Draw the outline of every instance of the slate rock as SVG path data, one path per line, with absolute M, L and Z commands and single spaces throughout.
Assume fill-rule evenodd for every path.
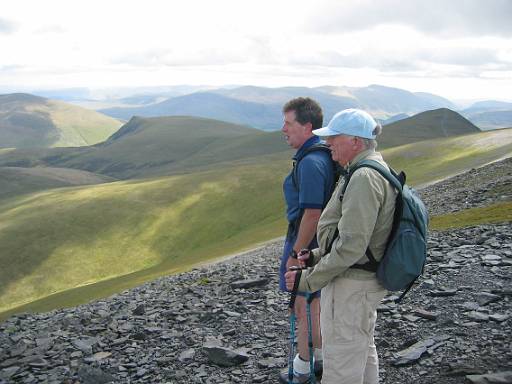
M 227 348 L 216 346 L 203 346 L 203 350 L 207 355 L 209 361 L 217 365 L 225 367 L 229 367 L 239 365 L 245 362 L 249 359 L 248 355 L 241 353 L 235 351 Z
M 241 280 L 233 282 L 229 285 L 234 289 L 239 289 L 244 288 L 244 289 L 256 287 L 261 287 L 267 285 L 269 279 L 265 278 L 258 278 L 260 279 L 255 279 Z
M 418 342 L 407 348 L 395 354 L 396 358 L 392 364 L 395 366 L 401 366 L 411 364 L 419 360 L 422 355 L 427 352 L 427 348 L 433 346 L 435 343 L 434 339 L 427 339 Z
M 78 371 L 78 376 L 81 384 L 104 384 L 116 381 L 116 378 L 110 374 L 104 371 L 99 368 L 87 366 L 88 365 L 82 365 Z
M 480 375 L 467 375 L 466 377 L 471 383 L 476 384 L 512 384 L 512 371 L 503 371 L 505 372 L 492 373 Z
M 491 303 L 496 302 L 502 299 L 502 297 L 498 295 L 485 292 L 481 292 L 477 294 L 475 298 L 479 305 L 481 306 L 485 306 Z
M 415 315 L 422 318 L 430 320 L 436 320 L 439 314 L 421 309 L 417 309 L 414 311 L 414 315 Z
M 440 289 L 438 290 L 434 290 L 430 291 L 430 295 L 434 297 L 446 297 L 453 296 L 457 294 L 457 289 Z
M 184 351 L 179 355 L 178 360 L 183 363 L 185 363 L 193 360 L 195 355 L 195 350 L 192 348 Z
M 146 307 L 142 304 L 140 304 L 132 311 L 133 315 L 137 316 L 141 316 L 145 314 L 146 313 L 145 308 Z

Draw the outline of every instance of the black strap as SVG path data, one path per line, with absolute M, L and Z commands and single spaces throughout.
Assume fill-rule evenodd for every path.
M 301 269 L 296 269 L 297 273 L 295 277 L 294 285 L 292 291 L 291 290 L 291 295 L 289 303 L 289 309 L 292 310 L 293 310 L 295 304 L 297 293 L 302 271 Z

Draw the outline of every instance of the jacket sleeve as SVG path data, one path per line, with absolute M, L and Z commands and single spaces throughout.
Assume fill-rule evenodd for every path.
M 338 224 L 339 236 L 335 239 L 330 253 L 324 255 L 315 266 L 302 273 L 298 290 L 314 292 L 324 287 L 333 279 L 342 274 L 351 266 L 361 259 L 365 253 L 371 238 L 384 197 L 384 188 L 377 178 L 372 175 L 373 170 L 366 168 L 361 168 L 353 174 L 343 197 L 342 206 L 342 214 Z

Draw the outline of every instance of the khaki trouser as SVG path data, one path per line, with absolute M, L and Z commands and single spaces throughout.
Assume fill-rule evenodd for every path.
M 387 292 L 375 279 L 369 280 L 357 280 L 338 277 L 321 290 L 321 328 L 323 343 L 324 370 L 322 384 L 378 384 L 378 358 L 374 340 L 374 329 L 377 316 L 376 309 L 380 302 Z

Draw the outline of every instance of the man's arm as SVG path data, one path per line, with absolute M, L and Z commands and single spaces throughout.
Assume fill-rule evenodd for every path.
M 299 227 L 297 237 L 293 248 L 298 254 L 302 248 L 307 248 L 313 239 L 316 233 L 317 226 L 321 213 L 321 209 L 305 208 Z M 287 267 L 294 265 L 300 265 L 296 259 L 289 258 L 288 262 Z

